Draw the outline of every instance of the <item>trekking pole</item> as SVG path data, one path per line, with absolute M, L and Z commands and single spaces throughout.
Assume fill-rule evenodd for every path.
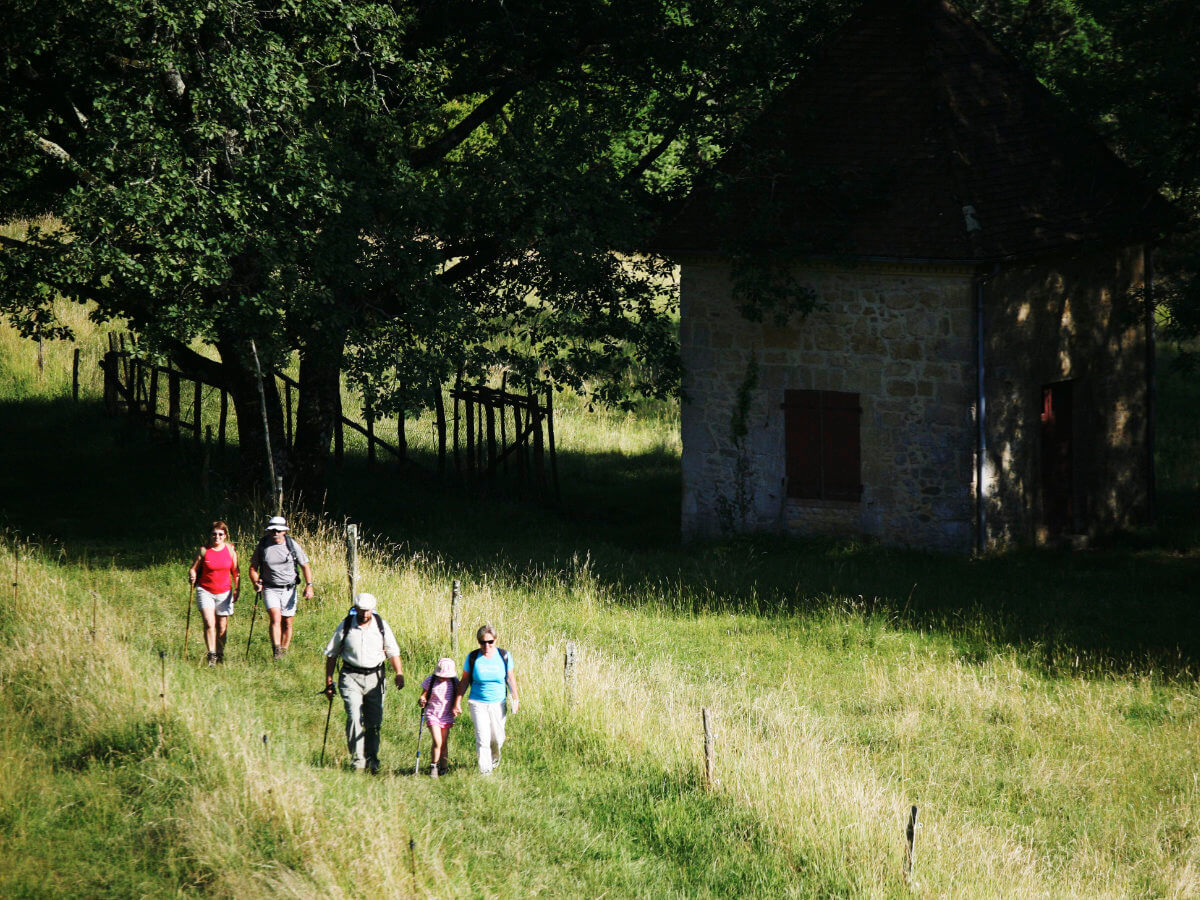
M 419 721 L 416 757 L 416 762 L 414 768 L 414 775 L 419 775 L 421 752 L 420 754 L 421 740 L 426 719 L 426 712 L 423 708 L 421 714 Z
M 250 649 L 253 630 L 256 617 L 259 595 L 256 591 L 252 613 L 252 617 L 248 637 L 246 651 L 244 659 L 248 661 L 248 656 Z
M 190 631 L 190 617 L 192 609 L 192 592 L 190 584 L 189 586 L 187 604 L 187 615 L 182 658 L 186 660 L 188 653 L 188 643 Z
M 326 695 L 328 699 L 328 707 L 321 753 L 320 760 L 320 766 L 323 767 L 323 762 L 326 746 L 331 716 L 333 698 L 334 694 L 332 686 L 318 693 Z

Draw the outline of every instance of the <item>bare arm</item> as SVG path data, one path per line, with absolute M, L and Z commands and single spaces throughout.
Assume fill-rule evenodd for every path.
M 301 566 L 306 584 L 304 590 L 304 595 L 306 599 L 312 599 L 314 591 L 312 570 L 310 564 L 306 563 Z
M 189 584 L 195 585 L 198 578 L 198 571 L 203 562 L 204 554 L 204 549 L 202 547 L 197 555 L 188 572 L 188 576 Z

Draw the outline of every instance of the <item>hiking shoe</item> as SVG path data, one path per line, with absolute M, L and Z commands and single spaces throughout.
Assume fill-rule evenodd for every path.
M 219 651 L 216 655 L 216 660 L 217 664 L 224 664 L 224 653 Z
M 278 660 L 282 659 L 284 655 L 284 651 L 280 647 L 275 647 L 273 651 L 273 659 Z
M 437 764 L 432 764 L 431 768 L 429 773 L 431 778 L 439 778 L 439 769 Z
M 214 652 L 209 652 L 207 655 L 207 667 L 215 667 L 218 660 L 218 655 Z

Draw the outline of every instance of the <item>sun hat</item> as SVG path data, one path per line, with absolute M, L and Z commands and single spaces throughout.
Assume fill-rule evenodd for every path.
M 456 664 L 453 658 L 444 657 L 438 660 L 437 666 L 434 672 L 434 677 L 445 678 L 451 678 L 455 677 L 457 673 Z
M 289 531 L 285 518 L 281 516 L 275 516 L 271 517 L 266 527 L 266 530 L 283 531 Z
M 377 599 L 373 594 L 367 593 L 360 593 L 355 595 L 354 602 L 355 607 L 361 611 L 375 610 L 377 606 Z

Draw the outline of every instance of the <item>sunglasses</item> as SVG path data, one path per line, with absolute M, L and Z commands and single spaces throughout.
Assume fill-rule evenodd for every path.
M 491 644 L 495 644 L 495 639 L 485 639 L 478 642 L 482 645 Z

